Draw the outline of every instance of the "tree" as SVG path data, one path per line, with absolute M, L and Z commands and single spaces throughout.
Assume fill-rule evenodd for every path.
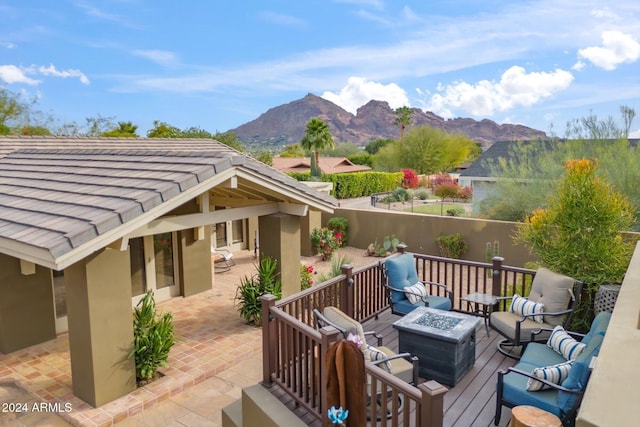
M 242 143 L 238 138 L 236 133 L 232 132 L 223 132 L 225 133 L 216 132 L 212 137 L 213 139 L 226 145 L 240 152 L 244 152 L 245 149 Z
M 261 162 L 269 166 L 273 166 L 273 154 L 267 151 L 263 151 L 255 155 L 255 158 Z
M 285 146 L 283 151 L 281 152 L 279 156 L 282 157 L 305 157 L 306 154 L 304 150 L 300 145 L 300 144 L 295 143 L 297 144 L 292 144 Z
M 396 116 L 397 116 L 393 124 L 399 125 L 401 129 L 400 139 L 403 139 L 405 132 L 406 128 L 411 124 L 411 118 L 413 111 L 407 106 L 397 108 L 394 112 Z
M 301 142 L 302 148 L 313 151 L 316 165 L 319 165 L 319 151 L 324 149 L 333 148 L 335 145 L 334 141 L 327 124 L 319 118 L 315 117 L 309 120 L 306 125 L 305 135 Z
M 48 115 L 36 109 L 37 99 L 28 100 L 23 98 L 20 94 L 16 94 L 2 88 L 0 88 L 0 135 L 16 134 L 25 135 L 50 135 L 51 131 L 49 127 L 53 119 Z
M 136 132 L 138 127 L 130 122 L 118 122 L 118 127 L 106 132 L 104 132 L 100 135 L 103 137 L 109 137 L 132 138 L 136 138 L 140 136 Z
M 640 147 L 629 143 L 627 138 L 610 139 L 615 135 L 624 135 L 626 129 L 630 128 L 635 112 L 631 108 L 622 106 L 621 110 L 623 125 L 612 124 L 610 118 L 600 120 L 592 115 L 582 119 L 570 120 L 566 133 L 571 138 L 567 140 L 548 140 L 513 143 L 508 160 L 502 159 L 489 165 L 491 177 L 498 178 L 490 196 L 481 203 L 480 212 L 485 217 L 498 220 L 523 221 L 533 210 L 546 207 L 546 197 L 552 184 L 563 176 L 564 172 L 563 166 L 567 160 L 578 158 L 597 159 L 600 166 L 596 169 L 597 174 L 607 180 L 613 188 L 623 194 L 635 208 L 636 220 L 634 228 L 638 228 L 638 215 L 640 215 L 640 194 L 637 190 L 637 184 L 640 180 Z
M 394 142 L 394 140 L 392 139 L 377 139 L 368 143 L 365 149 L 366 152 L 372 155 L 376 154 L 381 148 L 389 144 Z
M 117 127 L 114 121 L 116 117 L 103 117 L 99 114 L 95 117 L 89 117 L 85 118 L 87 127 L 87 130 L 84 136 L 97 137 L 101 136 L 105 133 L 117 128 Z
M 157 120 L 153 120 L 153 128 L 147 132 L 147 137 L 152 138 L 177 138 L 180 134 L 180 129 L 176 127 L 172 126 L 165 122 L 161 122 Z

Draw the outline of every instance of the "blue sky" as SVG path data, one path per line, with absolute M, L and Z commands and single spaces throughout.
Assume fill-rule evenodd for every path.
M 60 123 L 75 122 L 83 126 L 86 117 L 107 117 L 135 123 L 143 136 L 156 119 L 181 128 L 197 126 L 212 132 L 229 130 L 254 119 L 268 109 L 300 98 L 309 93 L 324 97 L 352 112 L 372 99 L 388 101 L 392 108 L 407 105 L 436 113 L 446 118 L 467 117 L 522 124 L 562 136 L 567 120 L 593 114 L 618 118 L 621 104 L 634 108 L 639 115 L 631 130 L 640 138 L 640 3 L 636 0 L 601 1 L 581 0 L 482 1 L 442 0 L 419 1 L 359 0 L 166 1 L 162 0 L 0 0 L 0 86 L 38 101 L 39 108 L 57 118 Z

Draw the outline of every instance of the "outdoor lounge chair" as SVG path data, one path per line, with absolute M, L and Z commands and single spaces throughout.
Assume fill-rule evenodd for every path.
M 503 406 L 511 408 L 520 405 L 528 405 L 536 407 L 558 416 L 565 425 L 572 425 L 581 402 L 590 376 L 590 366 L 593 358 L 598 356 L 611 316 L 609 312 L 602 312 L 596 316 L 587 335 L 562 330 L 554 333 L 558 334 L 556 339 L 551 339 L 549 343 L 535 342 L 528 344 L 519 362 L 513 367 L 498 372 L 496 392 L 496 409 L 494 423 L 499 426 Z M 540 335 L 538 330 L 533 335 Z
M 361 342 L 361 348 L 366 360 L 370 361 L 374 364 L 388 370 L 395 376 L 411 384 L 418 385 L 418 358 L 408 353 L 403 353 L 397 354 L 387 347 L 382 346 L 382 342 L 383 338 L 374 331 L 365 332 L 361 324 L 344 313 L 335 307 L 327 306 L 322 313 L 316 309 L 313 310 L 318 327 L 331 326 L 341 332 L 345 339 L 351 334 L 359 338 Z M 367 336 L 373 336 L 377 339 L 376 347 L 368 345 L 366 340 Z
M 426 306 L 447 311 L 451 309 L 452 305 L 452 292 L 444 285 L 439 283 L 428 281 L 422 281 L 419 279 L 413 254 L 409 253 L 404 254 L 386 259 L 382 265 L 383 271 L 383 285 L 387 288 L 390 305 L 393 314 L 404 315 L 412 311 L 417 307 Z M 435 288 L 441 290 L 444 296 L 437 295 L 433 295 L 428 291 Z
M 582 287 L 581 282 L 565 275 L 553 272 L 545 268 L 539 268 L 533 280 L 528 297 L 524 298 L 517 295 L 497 298 L 498 302 L 504 300 L 511 299 L 512 301 L 507 311 L 494 311 L 489 316 L 489 326 L 506 338 L 498 343 L 499 351 L 510 358 L 519 359 L 521 350 L 516 350 L 530 341 L 532 332 L 542 329 L 552 329 L 558 325 L 566 327 L 577 304 Z M 549 333 L 539 335 L 538 339 L 547 339 Z
M 359 338 L 361 344 L 360 348 L 366 361 L 368 361 L 392 374 L 397 378 L 417 387 L 419 376 L 419 358 L 408 353 L 401 353 L 397 354 L 387 347 L 382 346 L 382 336 L 373 331 L 365 332 L 361 324 L 337 308 L 329 306 L 321 312 L 317 309 L 313 310 L 318 327 L 331 326 L 341 332 L 345 339 L 351 334 Z M 387 405 L 383 405 L 383 398 L 379 390 L 376 394 L 377 407 L 379 411 L 382 406 L 392 407 L 391 403 L 387 401 Z M 368 345 L 366 341 L 366 336 L 373 336 L 377 339 L 376 347 Z M 403 406 L 403 399 L 399 397 L 398 410 Z M 379 413 L 374 417 L 379 420 L 384 417 Z M 391 417 L 390 409 L 387 409 L 386 418 Z M 370 408 L 371 397 L 369 395 L 367 407 Z M 391 398 L 391 391 L 388 390 L 387 400 Z M 372 380 L 368 375 L 367 384 Z M 367 393 L 371 391 L 367 385 Z M 370 413 L 367 418 L 372 418 Z
M 221 272 L 229 271 L 233 265 L 235 267 L 235 262 L 233 259 L 233 253 L 226 249 L 212 248 L 211 251 L 213 257 L 214 263 L 214 267 L 216 271 Z

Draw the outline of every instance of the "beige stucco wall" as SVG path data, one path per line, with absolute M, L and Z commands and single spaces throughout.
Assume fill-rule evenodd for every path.
M 51 270 L 40 266 L 35 266 L 35 273 L 27 275 L 22 274 L 19 259 L 2 254 L 0 254 L 0 353 L 8 353 L 55 338 L 55 320 Z
M 261 216 L 259 220 L 260 250 L 262 255 L 270 257 L 278 261 L 278 267 L 282 283 L 282 293 L 283 297 L 288 296 L 300 291 L 300 218 L 298 217 L 281 213 L 271 215 Z
M 439 234 L 461 233 L 464 239 L 468 242 L 469 250 L 462 258 L 480 262 L 486 262 L 486 246 L 487 242 L 499 241 L 500 251 L 499 255 L 505 258 L 505 264 L 515 266 L 523 266 L 525 262 L 535 260 L 524 245 L 515 245 L 511 237 L 515 232 L 518 223 L 445 216 L 428 215 L 378 210 L 346 209 L 336 209 L 333 215 L 323 214 L 322 223 L 326 224 L 329 218 L 336 216 L 342 216 L 349 219 L 349 245 L 360 248 L 365 248 L 371 243 L 375 242 L 382 243 L 385 237 L 395 234 L 400 240 L 408 245 L 409 251 L 433 255 L 441 255 L 435 240 Z
M 640 244 L 638 244 L 624 279 L 602 346 L 577 418 L 577 427 L 607 427 L 634 426 L 640 423 L 640 371 Z

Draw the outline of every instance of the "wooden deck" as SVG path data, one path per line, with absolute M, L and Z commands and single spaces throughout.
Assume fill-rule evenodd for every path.
M 444 398 L 444 427 L 490 427 L 494 425 L 496 372 L 501 369 L 505 369 L 515 364 L 514 360 L 506 357 L 497 351 L 497 343 L 501 338 L 495 331 L 491 331 L 488 338 L 482 322 L 476 332 L 476 362 L 470 371 L 466 373 L 462 379 L 456 386 L 449 389 Z M 398 351 L 398 332 L 391 326 L 400 317 L 392 314 L 389 310 L 381 314 L 377 320 L 373 319 L 364 324 L 366 331 L 374 330 L 384 336 L 384 345 Z M 303 420 L 309 425 L 318 426 L 323 425 L 300 408 L 294 408 L 290 398 L 275 386 L 273 392 Z M 510 419 L 510 412 L 509 408 L 503 408 L 500 426 L 508 426 Z

